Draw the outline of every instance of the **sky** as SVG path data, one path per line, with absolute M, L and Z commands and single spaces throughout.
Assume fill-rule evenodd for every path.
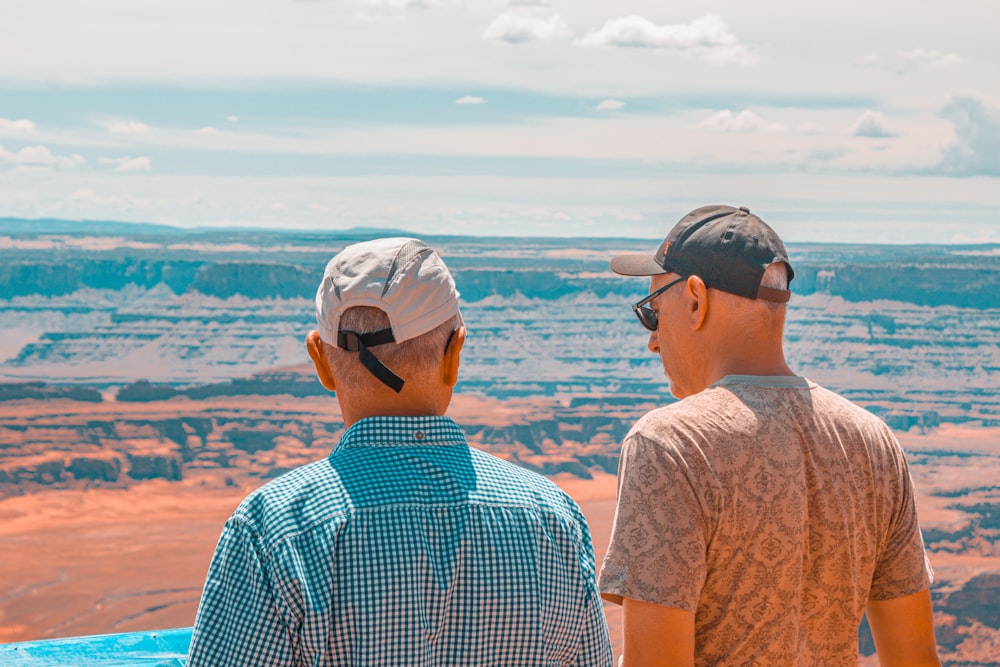
M 791 242 L 967 243 L 1000 242 L 1000 6 L 996 0 L 842 0 L 832 3 L 658 0 L 87 0 L 4 0 L 0 5 L 0 217 L 141 221 L 192 227 L 240 226 L 321 229 L 387 227 L 431 234 L 661 237 L 687 211 L 709 202 L 749 206 Z

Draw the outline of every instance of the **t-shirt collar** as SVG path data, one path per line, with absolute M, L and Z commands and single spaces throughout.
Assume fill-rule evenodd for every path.
M 734 374 L 725 376 L 714 383 L 710 386 L 721 386 L 738 384 L 751 385 L 755 385 L 779 388 L 811 388 L 812 384 L 809 380 L 801 376 L 775 376 L 743 375 Z

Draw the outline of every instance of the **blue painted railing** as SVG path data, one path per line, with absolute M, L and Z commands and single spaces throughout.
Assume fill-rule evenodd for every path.
M 0 644 L 0 667 L 172 667 L 185 666 L 192 628 L 175 629 L 55 639 L 6 644 Z

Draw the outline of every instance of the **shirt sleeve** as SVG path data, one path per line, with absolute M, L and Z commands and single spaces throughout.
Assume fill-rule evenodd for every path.
M 263 563 L 257 541 L 251 529 L 242 522 L 234 518 L 225 525 L 211 563 L 197 614 L 187 663 L 189 667 L 228 665 L 296 665 L 293 636 L 282 613 L 282 607 Z
M 582 622 L 582 630 L 580 634 L 580 652 L 574 664 L 580 667 L 612 667 L 613 657 L 608 626 L 596 580 L 596 567 L 591 536 L 585 518 L 579 512 L 579 525 L 582 533 L 579 550 L 579 560 L 585 592 L 583 597 Z
M 890 435 L 896 457 L 894 475 L 896 483 L 890 486 L 898 491 L 891 506 L 893 511 L 883 549 L 874 570 L 869 598 L 873 600 L 886 600 L 913 594 L 929 588 L 933 575 L 925 550 L 918 522 L 914 486 L 905 457 L 894 436 Z
M 620 605 L 624 597 L 692 612 L 696 610 L 707 572 L 708 510 L 695 482 L 697 457 L 682 457 L 677 449 L 634 432 L 624 441 L 620 460 L 618 498 L 611 540 L 600 574 L 600 591 L 605 599 Z

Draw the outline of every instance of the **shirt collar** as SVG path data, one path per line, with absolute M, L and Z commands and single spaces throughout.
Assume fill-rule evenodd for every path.
M 443 416 L 381 416 L 361 419 L 345 431 L 334 451 L 357 447 L 421 446 L 436 445 L 457 445 L 468 446 L 462 429 L 451 419 Z

